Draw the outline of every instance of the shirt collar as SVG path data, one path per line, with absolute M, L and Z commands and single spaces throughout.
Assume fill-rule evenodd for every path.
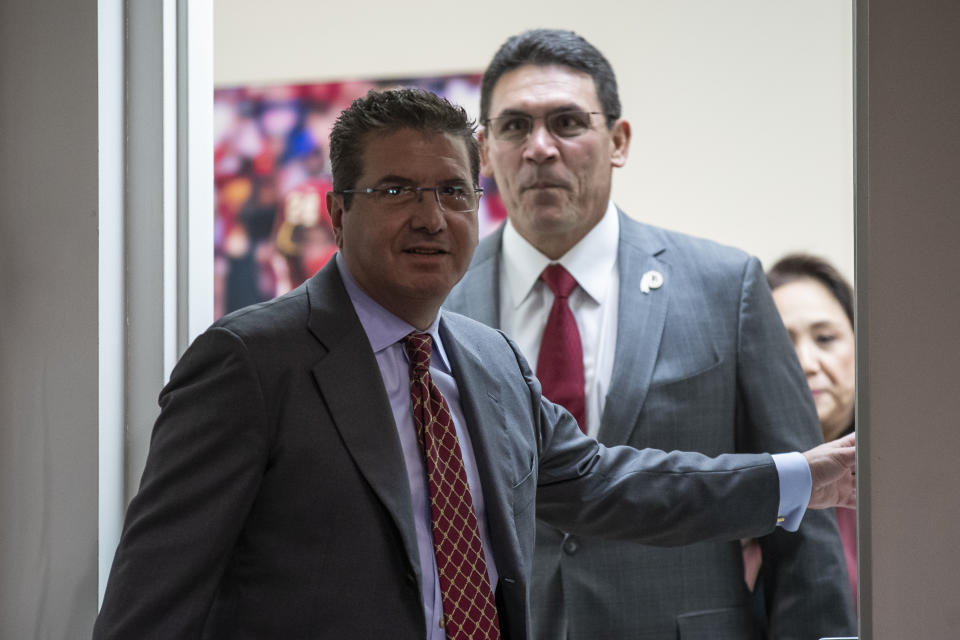
M 419 332 L 419 330 L 390 312 L 374 300 L 360 288 L 351 275 L 339 251 L 335 257 L 344 286 L 375 354 L 380 352 L 400 341 L 411 332 Z M 440 356 L 442 362 L 438 363 L 431 359 L 432 364 L 443 364 L 438 368 L 450 371 L 449 363 L 440 340 L 438 328 L 442 311 L 441 309 L 425 332 L 431 335 L 435 347 L 434 352 Z
M 580 287 L 597 303 L 602 303 L 606 295 L 609 283 L 609 275 L 616 262 L 619 239 L 619 220 L 615 204 L 610 201 L 602 218 L 581 240 L 557 261 L 552 261 L 521 236 L 508 219 L 504 229 L 502 244 L 506 283 L 511 293 L 514 306 L 519 306 L 532 290 L 544 268 L 553 262 L 561 264 L 575 279 Z

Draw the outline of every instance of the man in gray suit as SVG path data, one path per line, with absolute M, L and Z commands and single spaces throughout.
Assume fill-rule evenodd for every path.
M 817 418 L 805 381 L 768 290 L 759 262 L 741 251 L 637 222 L 624 215 L 610 200 L 611 170 L 626 163 L 631 125 L 622 118 L 614 72 L 605 57 L 585 39 L 569 31 L 535 30 L 510 38 L 493 57 L 482 83 L 480 144 L 483 173 L 494 177 L 508 213 L 508 222 L 480 244 L 467 274 L 444 306 L 505 331 L 535 368 L 546 396 L 581 415 L 581 427 L 604 444 L 720 453 L 803 450 L 820 442 Z M 536 637 L 542 640 L 775 638 L 779 640 L 853 635 L 856 628 L 839 537 L 831 513 L 810 514 L 795 536 L 779 530 L 761 539 L 762 575 L 756 594 L 746 587 L 740 542 L 716 541 L 669 549 L 585 536 L 544 523 L 538 525 L 531 599 Z M 551 327 L 558 300 L 542 271 L 551 264 L 563 265 L 573 291 L 563 293 L 577 328 L 558 342 Z M 574 355 L 566 365 L 559 346 L 569 345 Z
M 238 311 L 218 321 L 187 349 L 164 391 L 139 492 L 131 503 L 95 630 L 94 638 L 381 639 L 529 638 L 529 581 L 537 516 L 569 530 L 661 544 L 766 534 L 775 528 L 779 516 L 796 519 L 809 507 L 852 504 L 853 438 L 799 454 L 722 456 L 603 447 L 581 433 L 568 412 L 544 399 L 521 354 L 503 334 L 454 313 L 440 312 L 440 304 L 465 271 L 476 246 L 479 162 L 473 128 L 463 111 L 427 92 L 402 90 L 369 94 L 340 115 L 330 139 L 335 189 L 327 198 L 341 255 L 302 286 L 275 300 Z

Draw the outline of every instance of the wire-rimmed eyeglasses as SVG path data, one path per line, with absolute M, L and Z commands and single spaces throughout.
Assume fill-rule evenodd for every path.
M 371 187 L 339 190 L 334 193 L 368 195 L 373 197 L 378 205 L 394 208 L 402 208 L 410 205 L 415 202 L 421 202 L 423 191 L 432 191 L 440 208 L 447 211 L 456 212 L 471 212 L 477 210 L 483 189 L 477 186 L 461 185 L 438 185 L 434 187 L 421 187 L 409 185 L 398 185 L 374 188 Z
M 511 112 L 488 119 L 483 123 L 495 139 L 518 144 L 523 143 L 533 130 L 535 120 L 542 119 L 548 131 L 557 138 L 572 138 L 584 134 L 592 128 L 591 115 L 607 115 L 602 112 L 593 112 L 578 110 L 563 110 L 536 117 L 522 112 Z

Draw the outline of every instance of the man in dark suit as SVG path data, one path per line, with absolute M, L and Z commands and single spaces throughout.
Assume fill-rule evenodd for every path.
M 235 312 L 214 324 L 185 352 L 164 392 L 140 489 L 130 506 L 93 637 L 98 638 L 431 638 L 529 638 L 529 582 L 536 516 L 570 530 L 663 544 L 764 534 L 781 518 L 798 519 L 807 508 L 852 502 L 853 439 L 822 446 L 804 454 L 721 456 L 603 447 L 581 433 L 568 412 L 544 399 L 520 352 L 503 334 L 454 313 L 439 312 L 442 301 L 467 268 L 477 241 L 478 157 L 472 126 L 464 111 L 426 92 L 400 90 L 367 95 L 340 116 L 330 139 L 335 189 L 327 198 L 341 254 L 304 285 L 280 298 Z
M 480 244 L 469 271 L 444 306 L 505 331 L 535 368 L 545 396 L 570 408 L 588 434 L 605 444 L 720 453 L 804 450 L 820 442 L 817 417 L 805 380 L 771 297 L 759 262 L 741 251 L 631 220 L 610 201 L 612 171 L 626 162 L 630 139 L 630 123 L 622 118 L 615 75 L 607 59 L 590 43 L 570 31 L 534 30 L 508 39 L 489 64 L 482 83 L 480 143 L 483 173 L 494 177 L 508 213 L 508 222 Z M 830 513 L 809 514 L 797 534 L 778 531 L 762 538 L 762 593 L 751 593 L 745 583 L 740 542 L 719 540 L 680 548 L 655 548 L 618 540 L 588 537 L 543 523 L 538 526 L 531 599 L 536 637 L 542 640 L 619 640 L 627 638 L 802 639 L 856 634 L 840 539 Z M 551 325 L 558 300 L 576 326 L 569 336 L 557 341 Z M 546 267 L 568 273 L 570 291 L 555 296 L 543 273 Z M 564 364 L 564 345 L 576 353 Z

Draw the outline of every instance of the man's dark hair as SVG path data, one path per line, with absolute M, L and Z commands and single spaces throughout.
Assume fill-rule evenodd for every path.
M 494 87 L 502 75 L 524 65 L 562 65 L 587 74 L 592 77 L 608 126 L 612 127 L 621 114 L 621 107 L 615 75 L 609 62 L 600 51 L 581 36 L 572 31 L 549 29 L 533 29 L 511 37 L 499 49 L 487 67 L 482 80 L 480 112 L 480 121 L 485 123 L 490 116 L 490 103 Z
M 852 328 L 854 322 L 853 309 L 853 292 L 851 286 L 835 267 L 823 259 L 812 255 L 800 253 L 793 253 L 785 256 L 776 262 L 767 273 L 767 279 L 771 290 L 798 280 L 807 279 L 812 279 L 824 285 L 842 307 L 850 322 Z
M 470 160 L 471 175 L 475 185 L 479 179 L 479 152 L 474 134 L 476 126 L 464 109 L 430 92 L 421 89 L 403 88 L 383 91 L 370 90 L 366 96 L 354 100 L 349 108 L 339 115 L 330 134 L 330 154 L 334 191 L 356 188 L 356 182 L 363 173 L 363 159 L 366 143 L 370 136 L 387 134 L 404 129 L 457 136 L 464 140 Z M 344 207 L 349 208 L 352 199 L 350 194 L 344 194 Z

